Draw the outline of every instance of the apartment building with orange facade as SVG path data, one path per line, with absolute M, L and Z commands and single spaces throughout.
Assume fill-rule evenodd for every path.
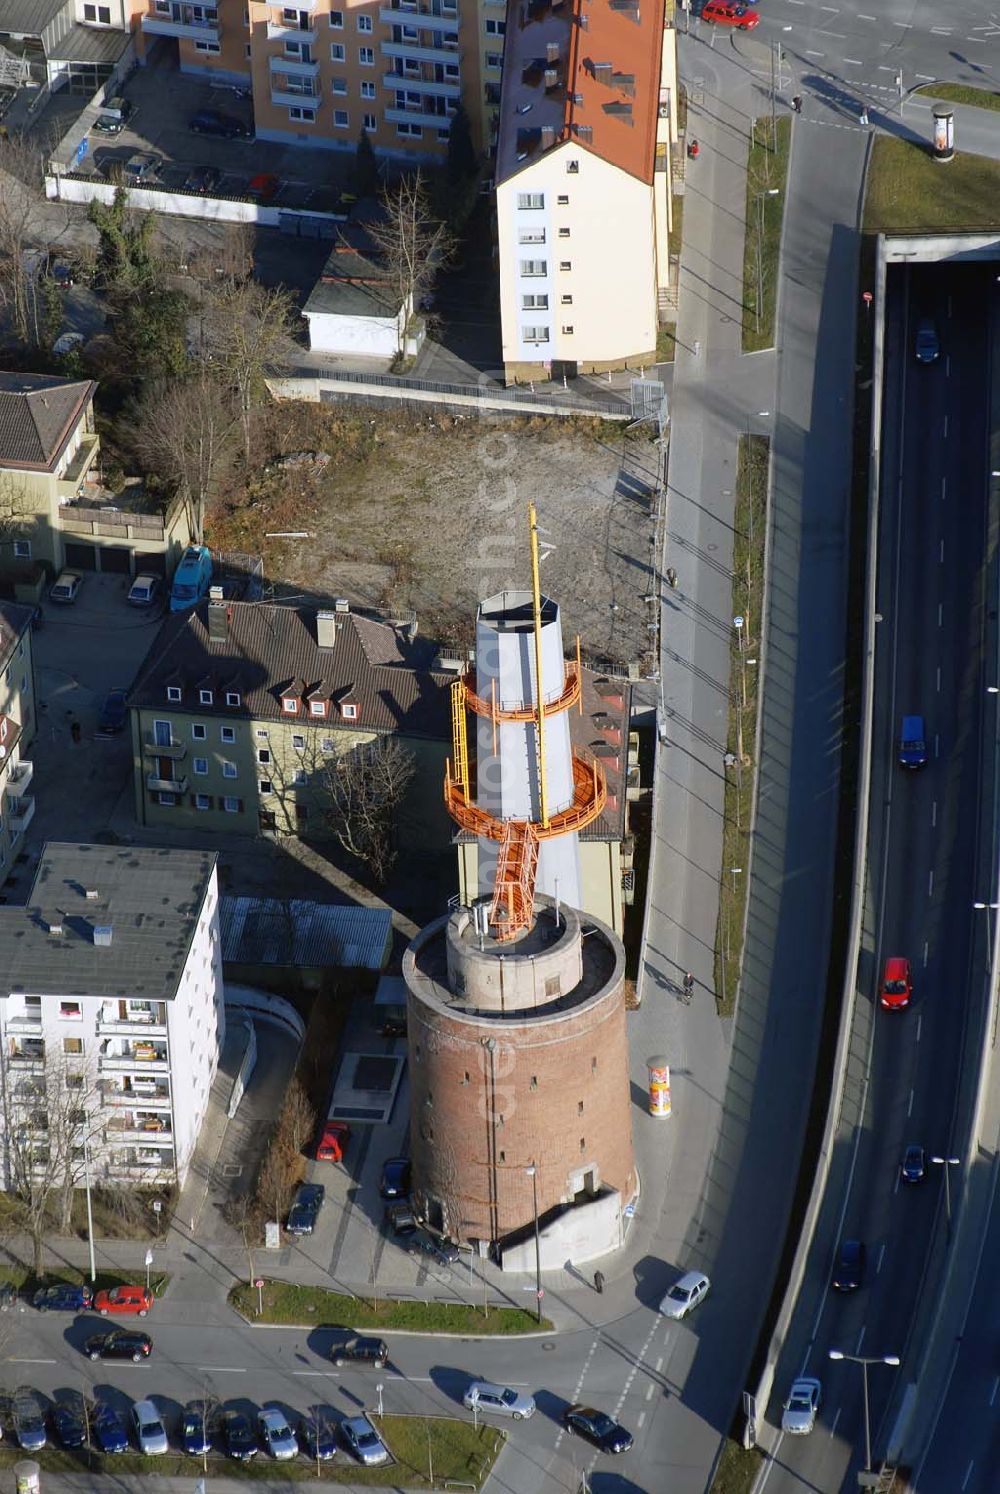
M 353 151 L 365 131 L 377 153 L 418 160 L 439 158 L 446 153 L 452 115 L 461 99 L 468 113 L 477 147 L 489 150 L 497 128 L 506 9 L 505 0 L 296 0 L 289 5 L 258 0 L 132 0 L 139 59 L 158 38 L 176 47 L 181 71 L 252 89 L 256 135 L 261 139 Z

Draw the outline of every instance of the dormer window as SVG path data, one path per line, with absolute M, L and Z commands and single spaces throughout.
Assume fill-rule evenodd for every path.
M 297 697 L 293 696 L 282 696 L 282 713 L 290 715 L 297 715 L 299 708 L 299 701 Z
M 320 699 L 314 699 L 309 702 L 309 709 L 311 717 L 321 718 L 325 719 L 328 713 L 328 701 Z
M 180 686 L 166 686 L 166 695 L 168 702 L 175 703 L 179 703 L 182 698 L 182 692 Z
M 357 720 L 359 712 L 357 703 L 351 702 L 343 702 L 340 708 L 342 717 L 346 720 Z
M 225 697 L 225 702 L 227 706 L 240 708 L 241 702 L 241 697 L 239 692 L 235 691 L 227 691 Z
M 199 704 L 212 706 L 214 697 L 211 689 L 199 688 Z

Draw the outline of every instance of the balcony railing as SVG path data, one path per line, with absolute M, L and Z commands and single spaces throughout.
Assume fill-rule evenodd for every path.
M 152 1010 L 147 1013 L 140 1012 L 128 1013 L 122 1016 L 116 1002 L 112 1006 L 99 1010 L 97 1020 L 97 1030 L 100 1035 L 131 1037 L 141 1034 L 151 1036 L 166 1036 L 166 1013 L 162 1003 L 155 1004 Z
M 382 82 L 385 87 L 395 91 L 406 90 L 424 95 L 436 96 L 454 100 L 460 99 L 461 87 L 458 82 L 440 82 L 408 77 L 394 72 L 389 72 L 383 76 Z
M 114 1051 L 103 1052 L 100 1056 L 101 1071 L 125 1073 L 135 1070 L 154 1073 L 169 1073 L 169 1064 L 165 1045 L 133 1043 L 129 1051 L 119 1053 Z
M 73 497 L 79 492 L 86 477 L 97 456 L 99 448 L 99 438 L 97 434 L 84 432 L 81 437 L 80 443 L 65 469 L 57 478 L 57 491 L 60 498 Z
M 167 743 L 156 740 L 153 733 L 147 732 L 144 738 L 143 747 L 144 752 L 150 755 L 162 757 L 175 761 L 183 760 L 187 753 L 187 744 L 181 741 L 173 740 Z
M 11 1050 L 8 1056 L 8 1063 L 13 1067 L 26 1070 L 38 1070 L 44 1068 L 45 1062 L 44 1043 L 39 1043 L 38 1048 L 28 1048 L 16 1047 Z
M 40 1033 L 42 1028 L 42 1020 L 41 1015 L 34 1015 L 24 1012 L 10 1015 L 6 1021 L 5 1026 L 8 1033 L 26 1034 L 30 1035 Z
M 10 804 L 9 816 L 12 834 L 16 837 L 22 834 L 30 824 L 33 818 L 35 810 L 35 799 L 33 795 L 25 794 L 14 800 Z
M 380 20 L 387 25 L 408 25 L 422 29 L 457 34 L 459 25 L 458 11 L 445 11 L 437 14 L 428 6 L 382 5 L 379 12 Z
M 106 1130 L 117 1138 L 125 1133 L 124 1139 L 137 1139 L 147 1144 L 159 1144 L 161 1138 L 168 1144 L 172 1145 L 172 1130 L 169 1118 L 155 1117 L 144 1117 L 126 1114 L 114 1117 L 107 1122 Z
M 154 35 L 215 42 L 219 40 L 220 31 L 217 14 L 214 21 L 207 18 L 196 18 L 190 12 L 190 7 L 178 5 L 174 7 L 171 15 L 154 13 L 144 14 L 141 18 L 141 28 L 144 33 Z
M 316 32 L 311 28 L 303 28 L 283 22 L 276 22 L 268 21 L 266 31 L 267 39 L 276 41 L 292 40 L 311 45 L 316 45 Z
M 269 67 L 273 83 L 283 74 L 291 78 L 311 79 L 317 77 L 319 70 L 319 59 L 301 59 L 281 54 L 270 56 L 269 61 Z
M 139 1089 L 133 1088 L 128 1090 L 107 1086 L 103 1093 L 104 1104 L 113 1108 L 126 1107 L 133 1108 L 137 1105 L 152 1108 L 170 1108 L 170 1094 L 166 1086 Z
M 456 62 L 457 42 L 452 47 L 444 46 L 438 47 L 418 45 L 412 43 L 383 41 L 380 45 L 383 58 L 396 58 L 433 63 Z
M 25 793 L 33 778 L 33 761 L 22 759 L 13 768 L 7 779 L 7 788 L 8 796 L 20 796 Z
M 302 106 L 311 108 L 319 105 L 322 95 L 321 88 L 318 80 L 313 80 L 314 93 L 304 93 L 295 89 L 289 89 L 278 84 L 276 78 L 272 77 L 271 81 L 270 98 L 272 104 L 283 106 Z
M 441 115 L 425 112 L 418 108 L 386 108 L 384 112 L 386 120 L 391 123 L 409 123 L 435 129 L 449 129 L 452 117 L 451 113 Z
M 186 776 L 179 778 L 164 778 L 153 772 L 148 774 L 146 779 L 147 787 L 150 791 L 158 791 L 179 794 L 186 792 L 188 780 Z

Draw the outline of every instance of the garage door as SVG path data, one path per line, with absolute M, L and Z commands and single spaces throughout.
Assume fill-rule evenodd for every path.
M 128 547 L 102 546 L 100 551 L 101 571 L 125 574 L 131 574 L 131 551 Z
M 134 558 L 134 571 L 136 575 L 145 573 L 166 576 L 166 557 L 165 552 L 153 553 L 146 553 L 136 552 Z
M 65 546 L 65 564 L 71 568 L 92 571 L 97 569 L 96 546 L 67 542 Z

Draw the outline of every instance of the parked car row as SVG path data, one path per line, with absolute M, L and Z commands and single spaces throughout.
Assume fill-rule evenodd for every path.
M 126 600 L 129 605 L 141 608 L 151 608 L 160 600 L 162 589 L 162 578 L 154 573 L 141 573 L 136 576 L 129 589 Z M 70 605 L 76 602 L 83 587 L 85 578 L 84 572 L 71 568 L 65 568 L 58 576 L 49 591 L 49 601 L 58 605 Z
M 51 1310 L 78 1312 L 93 1308 L 102 1315 L 117 1314 L 134 1314 L 143 1318 L 147 1315 L 155 1300 L 152 1292 L 141 1284 L 121 1284 L 94 1294 L 88 1284 L 61 1283 L 36 1290 L 31 1300 L 34 1307 L 42 1311 Z

